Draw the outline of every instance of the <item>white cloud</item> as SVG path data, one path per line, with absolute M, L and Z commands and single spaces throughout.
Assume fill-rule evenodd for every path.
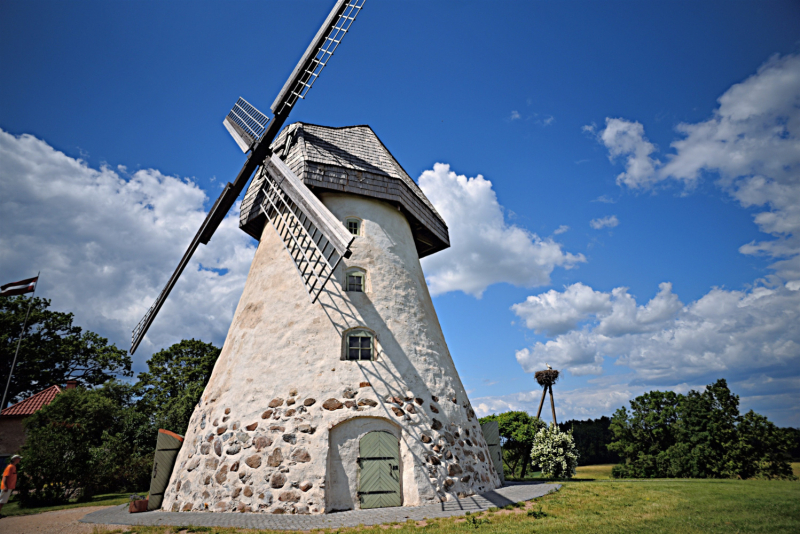
M 619 225 L 619 221 L 616 215 L 612 215 L 601 218 L 592 219 L 589 224 L 594 229 L 598 230 L 604 228 L 613 228 Z
M 480 175 L 471 179 L 451 171 L 449 165 L 436 163 L 433 170 L 424 171 L 419 179 L 420 187 L 446 221 L 449 228 L 451 247 L 434 255 L 424 258 L 422 262 L 431 294 L 436 295 L 452 291 L 462 291 L 480 298 L 489 285 L 504 282 L 519 286 L 531 287 L 549 284 L 551 271 L 556 267 L 571 268 L 577 263 L 586 261 L 582 254 L 573 255 L 562 250 L 562 245 L 548 238 L 544 239 L 520 227 L 505 222 L 502 206 L 498 202 L 491 183 Z
M 681 137 L 670 144 L 674 152 L 668 154 L 665 164 L 650 156 L 656 148 L 647 141 L 641 124 L 623 119 L 606 119 L 606 128 L 597 137 L 609 150 L 609 158 L 627 156 L 627 170 L 618 177 L 618 183 L 634 189 L 651 187 L 660 182 L 672 180 L 682 183 L 690 190 L 705 173 L 715 173 L 717 185 L 724 189 L 744 207 L 767 208 L 753 218 L 761 231 L 772 235 L 774 239 L 744 244 L 739 251 L 745 254 L 760 254 L 780 260 L 771 265 L 784 280 L 799 280 L 800 274 L 800 55 L 773 56 L 752 76 L 728 89 L 718 100 L 719 105 L 708 120 L 697 123 L 681 123 L 676 128 Z M 594 133 L 593 127 L 584 127 L 584 131 Z
M 616 200 L 615 200 L 607 195 L 602 195 L 591 201 L 592 202 L 598 202 L 612 204 L 616 203 Z
M 624 184 L 633 189 L 649 187 L 659 179 L 655 176 L 655 167 L 661 163 L 650 156 L 657 148 L 645 138 L 643 126 L 639 123 L 617 118 L 606 118 L 606 129 L 599 133 L 598 138 L 606 147 L 609 151 L 609 159 L 613 161 L 621 156 L 625 158 L 626 171 L 618 175 L 616 180 L 618 185 Z M 584 126 L 584 131 L 593 131 L 587 130 Z
M 569 226 L 565 225 L 561 225 L 553 232 L 555 235 L 559 235 L 567 232 L 570 228 Z
M 37 294 L 52 300 L 52 309 L 74 312 L 76 325 L 99 332 L 122 348 L 129 348 L 130 332 L 156 298 L 204 218 L 206 195 L 196 184 L 149 169 L 125 176 L 107 167 L 93 169 L 29 135 L 14 136 L 0 130 L 0 255 L 0 271 L 8 278 L 31 276 L 41 269 L 41 285 Z M 238 206 L 224 221 L 209 245 L 200 247 L 156 319 L 136 358 L 138 367 L 148 354 L 184 338 L 196 337 L 222 344 L 245 280 L 255 249 L 252 239 L 238 229 Z M 224 274 L 207 269 L 223 270 Z
M 519 112 L 515 110 L 511 111 L 510 120 L 516 120 L 521 119 L 521 116 Z
M 551 290 L 511 307 L 532 329 L 558 336 L 517 352 L 517 359 L 527 373 L 542 369 L 546 361 L 577 375 L 601 372 L 603 357 L 615 359 L 617 364 L 627 366 L 635 372 L 636 379 L 645 382 L 677 383 L 713 375 L 739 379 L 761 371 L 769 375 L 800 376 L 800 292 L 781 285 L 771 287 L 757 286 L 747 291 L 733 291 L 715 288 L 698 300 L 684 307 L 668 283 L 661 283 L 658 295 L 641 307 L 625 288 L 617 288 L 609 293 L 597 292 L 581 284 L 575 284 L 560 292 Z
M 578 323 L 586 319 L 591 315 L 610 309 L 610 295 L 595 291 L 580 282 L 566 288 L 562 294 L 554 290 L 535 296 L 529 296 L 524 302 L 513 305 L 511 309 L 523 320 L 528 328 L 533 330 L 538 334 L 545 333 L 550 336 L 564 333 L 576 327 Z

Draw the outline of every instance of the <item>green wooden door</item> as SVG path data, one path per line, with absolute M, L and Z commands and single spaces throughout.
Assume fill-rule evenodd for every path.
M 164 494 L 168 485 L 177 456 L 183 443 L 184 437 L 163 429 L 159 429 L 158 433 L 156 449 L 148 499 L 148 511 L 157 510 L 161 508 Z
M 499 427 L 497 421 L 489 421 L 489 422 L 482 424 L 481 427 L 484 437 L 490 452 L 492 462 L 502 482 L 505 482 L 503 464 L 502 449 L 500 444 Z
M 402 506 L 402 497 L 400 487 L 399 454 L 399 443 L 397 438 L 388 432 L 376 431 L 366 434 L 359 442 L 359 493 L 361 509 Z

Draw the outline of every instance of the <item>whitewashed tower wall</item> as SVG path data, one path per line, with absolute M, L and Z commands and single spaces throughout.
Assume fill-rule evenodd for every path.
M 353 216 L 361 220 L 361 232 L 352 245 L 353 256 L 342 262 L 317 303 L 311 302 L 291 260 L 270 223 L 264 227 L 251 269 L 221 354 L 204 393 L 192 417 L 163 502 L 166 510 L 258 511 L 270 513 L 313 513 L 358 508 L 358 441 L 366 432 L 381 430 L 399 438 L 402 503 L 407 506 L 453 499 L 494 489 L 500 485 L 476 417 L 450 355 L 425 282 L 412 229 L 403 211 L 389 202 L 347 193 L 317 192 L 320 199 L 341 222 Z M 344 361 L 343 334 L 358 326 L 374 333 L 377 357 L 374 361 Z M 365 293 L 343 291 L 346 270 L 355 266 L 367 273 Z

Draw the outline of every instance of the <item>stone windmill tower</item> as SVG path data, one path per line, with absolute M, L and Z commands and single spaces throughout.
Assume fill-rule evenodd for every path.
M 332 128 L 300 123 L 289 125 L 275 139 L 261 113 L 241 99 L 226 120 L 229 131 L 251 155 L 242 173 L 254 157 L 261 164 L 242 202 L 240 228 L 260 241 L 241 299 L 211 379 L 192 417 L 162 503 L 165 510 L 249 511 L 275 513 L 322 513 L 335 510 L 423 504 L 487 491 L 501 485 L 483 435 L 447 348 L 418 259 L 450 246 L 446 224 L 417 186 L 368 126 Z M 302 64 L 319 53 L 320 43 L 341 41 L 327 36 L 345 21 L 349 25 L 363 1 L 339 2 L 294 72 L 315 72 Z M 199 242 L 205 242 L 224 215 L 226 199 L 223 193 L 187 252 L 189 258 Z M 134 350 L 188 260 L 186 254 L 172 279 L 134 333 Z M 279 94 L 274 124 L 284 121 Z M 227 189 L 238 197 L 241 174 Z M 243 116 L 254 117 L 262 132 L 252 126 Z

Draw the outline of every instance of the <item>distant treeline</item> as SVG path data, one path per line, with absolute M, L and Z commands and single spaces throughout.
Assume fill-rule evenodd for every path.
M 613 436 L 610 429 L 611 419 L 605 415 L 597 419 L 577 420 L 569 420 L 558 425 L 561 431 L 572 431 L 574 440 L 580 454 L 579 465 L 611 464 L 620 462 L 620 456 L 614 451 L 608 450 L 608 445 L 612 442 Z
M 598 419 L 570 420 L 559 424 L 561 431 L 571 431 L 580 456 L 577 465 L 618 464 L 613 470 L 614 476 L 632 478 L 784 478 L 792 476 L 791 461 L 800 457 L 800 429 L 777 427 L 765 417 L 752 411 L 743 414 L 739 413 L 739 397 L 730 391 L 725 380 L 721 380 L 707 386 L 703 392 L 691 391 L 684 396 L 673 392 L 651 391 L 630 401 L 630 409 L 622 406 L 611 418 L 604 416 Z M 498 422 L 503 450 L 504 470 L 508 479 L 524 479 L 538 469 L 529 461 L 534 434 L 547 424 L 523 411 L 510 411 L 481 418 L 482 423 L 491 420 Z

